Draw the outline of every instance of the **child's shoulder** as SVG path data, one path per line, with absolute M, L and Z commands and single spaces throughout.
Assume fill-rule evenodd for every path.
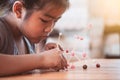
M 0 38 L 6 40 L 4 39 L 8 39 L 12 38 L 12 34 L 8 24 L 7 23 L 4 19 L 0 17 Z
M 6 24 L 2 18 L 0 18 L 0 34 L 4 35 L 5 34 L 9 31 L 8 30 L 6 26 Z

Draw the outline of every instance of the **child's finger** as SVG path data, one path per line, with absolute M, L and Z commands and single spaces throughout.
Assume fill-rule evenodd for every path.
M 62 69 L 67 68 L 67 62 L 64 56 L 62 55 L 64 54 L 60 54 L 61 58 L 61 61 Z

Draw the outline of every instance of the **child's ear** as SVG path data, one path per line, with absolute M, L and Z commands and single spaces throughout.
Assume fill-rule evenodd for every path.
M 19 1 L 15 1 L 12 8 L 13 13 L 15 14 L 17 18 L 21 18 L 22 16 L 23 3 Z

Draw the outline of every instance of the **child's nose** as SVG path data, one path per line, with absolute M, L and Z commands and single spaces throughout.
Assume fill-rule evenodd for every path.
M 48 27 L 45 28 L 45 32 L 51 32 L 52 28 L 53 30 L 54 24 L 55 23 L 52 23 L 46 26 Z

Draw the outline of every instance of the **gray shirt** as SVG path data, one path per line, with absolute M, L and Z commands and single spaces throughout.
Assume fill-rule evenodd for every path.
M 13 37 L 13 35 L 9 26 L 6 21 L 2 18 L 0 18 L 0 53 L 6 54 L 17 55 L 19 54 L 18 49 L 16 45 L 15 41 Z M 28 39 L 24 37 L 24 39 L 23 39 L 26 45 L 27 45 L 28 53 L 34 53 L 35 51 L 34 44 L 31 44 Z

